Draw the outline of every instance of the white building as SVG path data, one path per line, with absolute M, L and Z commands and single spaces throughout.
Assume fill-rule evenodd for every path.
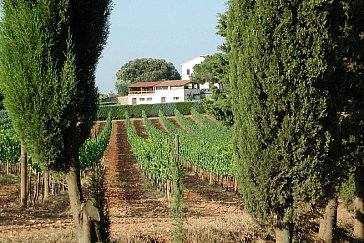
M 182 64 L 181 63 L 182 69 L 182 79 L 185 80 L 190 80 L 190 76 L 192 75 L 194 66 L 197 64 L 201 64 L 209 56 L 198 56 Z M 203 89 L 205 93 L 206 89 L 208 91 L 210 88 L 210 84 L 207 82 L 205 83 L 200 85 L 201 93 Z M 218 83 L 214 83 L 214 86 L 218 88 L 218 89 L 222 89 L 222 85 Z
M 193 69 L 196 64 L 200 64 L 208 57 L 206 56 L 198 56 L 182 64 L 181 63 L 182 69 L 182 80 L 190 80 L 190 77 L 193 72 Z
M 190 80 L 169 80 L 167 81 L 145 82 L 138 82 L 129 86 L 128 87 L 128 104 L 148 104 L 163 103 L 180 102 L 196 100 L 200 100 L 200 91 L 199 84 L 194 83 Z

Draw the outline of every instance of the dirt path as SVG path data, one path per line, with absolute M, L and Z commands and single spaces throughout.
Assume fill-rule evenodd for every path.
M 105 156 L 108 166 L 107 174 L 111 221 L 111 228 L 112 238 L 128 241 L 139 239 L 157 242 L 171 242 L 172 225 L 169 217 L 168 203 L 165 197 L 153 187 L 146 180 L 139 168 L 128 143 L 124 121 L 114 121 L 110 144 Z M 187 232 L 189 240 L 202 243 L 205 236 L 212 237 L 205 240 L 220 242 L 235 242 L 236 237 L 245 239 L 257 233 L 254 229 L 254 225 L 250 219 L 241 209 L 242 202 L 240 197 L 232 193 L 225 191 L 218 187 L 213 187 L 202 181 L 191 172 L 185 172 L 185 185 L 184 196 L 188 228 Z M 132 123 L 139 136 L 146 138 L 147 134 L 142 119 L 131 119 Z M 153 124 L 164 131 L 164 127 L 157 119 L 152 119 Z M 244 231 L 251 232 L 239 236 Z M 242 223 L 249 227 L 241 227 Z
M 124 121 L 113 121 L 113 127 L 110 140 L 110 145 L 105 154 L 105 157 L 108 167 L 106 175 L 110 208 L 111 222 L 111 230 L 112 238 L 117 239 L 121 242 L 139 238 L 140 239 L 151 240 L 151 239 L 162 242 L 169 238 L 170 233 L 169 228 L 165 226 L 170 224 L 168 213 L 167 202 L 164 197 L 148 185 L 143 176 L 131 151 L 127 140 L 127 136 Z M 141 125 L 140 120 L 138 120 L 133 124 L 136 126 Z

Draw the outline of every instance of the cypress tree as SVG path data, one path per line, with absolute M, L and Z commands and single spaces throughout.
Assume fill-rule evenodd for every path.
M 231 87 L 234 121 L 234 135 L 233 140 L 238 166 L 238 174 L 244 198 L 245 206 L 261 223 L 275 225 L 277 242 L 292 242 L 294 223 L 313 205 L 324 204 L 327 197 L 331 194 L 333 185 L 330 181 L 336 171 L 337 126 L 338 120 L 336 103 L 340 81 L 335 79 L 340 69 L 340 56 L 337 47 L 338 30 L 335 19 L 338 1 L 266 1 L 258 0 L 252 1 L 232 0 L 228 9 L 227 40 L 229 47 L 229 75 Z
M 3 15 L 1 23 L 0 47 L 1 51 L 0 62 L 0 87 L 4 97 L 4 102 L 15 129 L 30 156 L 45 168 L 52 170 L 65 172 L 67 179 L 71 208 L 79 242 L 90 242 L 92 237 L 89 219 L 84 209 L 88 204 L 84 202 L 80 183 L 78 149 L 88 135 L 96 113 L 97 92 L 95 88 L 94 74 L 97 62 L 106 41 L 111 0 L 98 1 L 94 0 L 37 0 L 33 1 L 21 0 L 2 0 Z
M 352 1 L 343 1 L 343 8 L 345 12 L 345 24 L 343 30 L 343 39 L 344 63 L 346 70 L 346 77 L 342 128 L 344 136 L 344 148 L 345 152 L 344 161 L 350 165 L 350 171 L 355 184 L 354 213 L 355 214 L 354 223 L 354 235 L 359 239 L 364 240 L 364 151 L 364 97 L 364 13 L 364 2 L 360 0 L 354 0 Z

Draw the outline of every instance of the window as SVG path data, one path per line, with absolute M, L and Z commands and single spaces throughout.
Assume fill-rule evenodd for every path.
M 152 97 L 148 97 L 147 100 L 148 101 L 152 101 Z
M 173 97 L 173 100 L 179 100 L 179 97 Z
M 146 99 L 144 98 L 139 98 L 139 101 L 144 101 Z
M 158 90 L 168 90 L 168 86 L 159 86 L 155 88 Z
M 187 69 L 187 75 L 190 75 L 191 73 L 190 69 Z

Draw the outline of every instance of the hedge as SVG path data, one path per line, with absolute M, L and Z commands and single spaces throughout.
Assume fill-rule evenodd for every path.
M 199 102 L 177 102 L 175 103 L 164 103 L 152 104 L 130 105 L 100 105 L 98 109 L 97 116 L 96 120 L 105 120 L 110 112 L 113 120 L 118 120 L 125 119 L 125 112 L 128 112 L 130 118 L 141 118 L 143 109 L 148 117 L 158 117 L 159 109 L 167 116 L 174 116 L 174 109 L 176 109 L 184 115 L 187 115 L 191 113 L 191 107 L 195 108 L 199 112 L 203 112 L 202 107 Z
M 113 120 L 118 120 L 125 119 L 125 112 L 127 111 L 130 118 L 141 118 L 143 109 L 148 117 L 158 117 L 159 109 L 167 116 L 174 116 L 174 110 L 176 109 L 185 116 L 191 114 L 191 106 L 200 113 L 204 112 L 202 105 L 198 100 L 193 102 L 187 102 L 165 103 L 153 104 L 131 105 L 99 105 L 96 120 L 106 120 L 110 111 Z M 5 110 L 0 110 L 0 119 L 7 118 L 7 114 Z

